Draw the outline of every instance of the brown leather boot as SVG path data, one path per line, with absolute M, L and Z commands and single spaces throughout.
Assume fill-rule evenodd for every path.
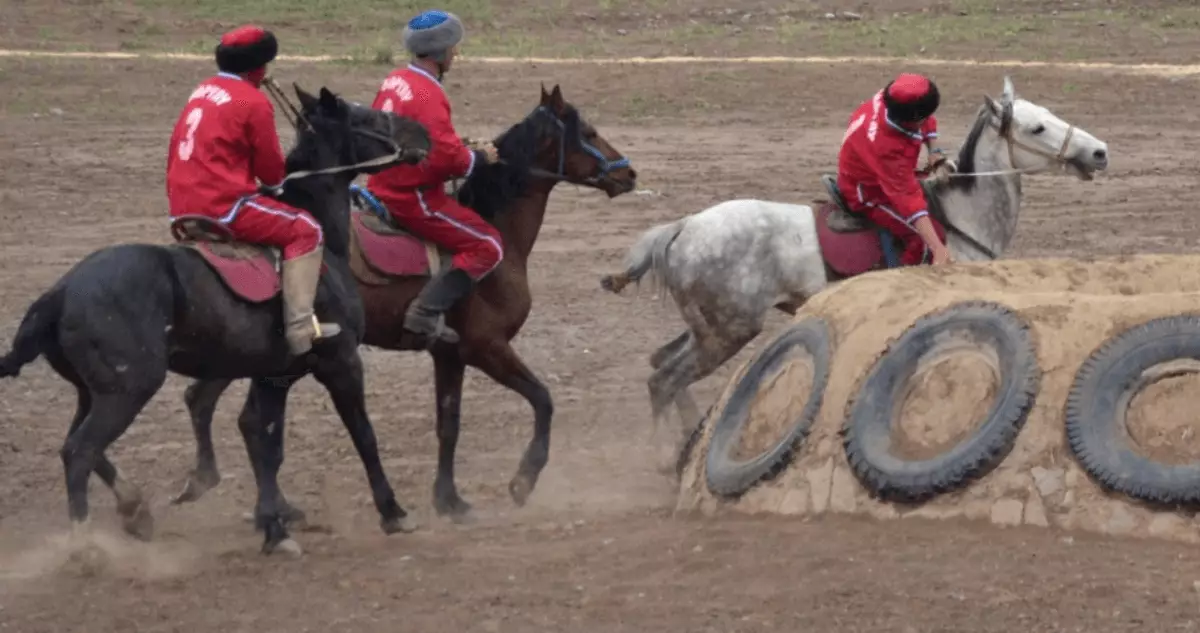
M 336 323 L 320 323 L 314 314 L 313 305 L 320 277 L 323 249 L 319 248 L 312 252 L 290 260 L 284 260 L 282 266 L 282 290 L 284 309 L 285 334 L 289 348 L 294 355 L 300 355 L 310 350 L 314 340 L 337 336 L 342 330 Z

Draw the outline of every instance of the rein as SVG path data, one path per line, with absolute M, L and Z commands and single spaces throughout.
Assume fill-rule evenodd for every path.
M 394 139 L 395 121 L 390 115 L 388 120 L 388 134 L 384 135 L 373 131 L 347 125 L 350 132 L 381 142 L 390 147 L 393 153 L 375 158 L 350 164 L 311 170 L 299 170 L 288 174 L 277 184 L 262 187 L 276 195 L 281 194 L 285 182 L 309 177 L 355 171 L 378 166 L 387 166 L 401 162 L 406 153 Z M 298 130 L 302 127 L 315 134 L 316 130 L 303 114 L 288 98 L 272 77 L 265 78 L 263 84 L 266 91 L 284 111 L 290 123 Z
M 1006 142 L 1010 164 L 1015 166 L 1015 147 L 1047 159 L 1046 163 L 1036 168 L 1014 168 L 984 172 L 956 173 L 948 175 L 952 178 L 985 177 L 1003 176 L 1017 174 L 1030 174 L 1040 172 L 1055 164 L 1063 165 L 1067 162 L 1065 157 L 1076 128 L 1073 124 L 1068 124 L 1068 128 L 1063 141 L 1057 153 L 1052 154 L 1038 147 L 1021 142 L 1014 137 L 1011 124 L 1011 112 L 1007 112 L 1000 122 L 990 119 L 988 124 L 1000 131 L 1000 135 Z

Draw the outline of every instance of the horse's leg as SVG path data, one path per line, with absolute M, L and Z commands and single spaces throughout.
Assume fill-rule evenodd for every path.
M 449 516 L 457 520 L 464 518 L 472 507 L 459 496 L 454 479 L 455 453 L 460 430 L 462 389 L 465 366 L 456 352 L 433 354 L 435 368 L 437 419 L 437 435 L 439 444 L 437 472 L 433 493 L 433 504 L 438 515 Z
M 673 401 L 679 403 L 679 394 L 685 394 L 688 386 L 709 376 L 725 362 L 731 358 L 761 331 L 761 323 L 731 323 L 720 333 L 705 330 L 689 339 L 687 344 L 652 374 L 648 383 L 656 429 L 664 428 L 667 405 Z M 680 407 L 680 414 L 683 422 L 680 435 L 671 448 L 672 454 L 664 454 L 660 460 L 659 469 L 664 472 L 673 471 L 679 451 L 699 420 L 699 411 L 692 400 L 690 410 Z
M 653 369 L 657 369 L 668 359 L 673 356 L 681 350 L 688 340 L 691 335 L 691 330 L 686 330 L 669 342 L 653 352 L 650 358 L 650 364 Z
M 184 397 L 189 413 L 196 443 L 196 462 L 181 492 L 170 499 L 171 504 L 192 503 L 200 498 L 209 490 L 218 485 L 221 479 L 216 462 L 211 430 L 215 409 L 220 397 L 233 381 L 229 379 L 217 379 L 213 380 L 196 380 L 186 389 Z
M 146 383 L 110 393 L 89 392 L 90 405 L 74 430 L 68 435 L 60 453 L 64 465 L 70 518 L 77 524 L 86 523 L 89 514 L 88 493 L 88 479 L 94 470 L 112 486 L 119 503 L 127 499 L 133 507 L 125 504 L 126 528 L 139 536 L 147 536 L 144 532 L 139 533 L 138 526 L 129 524 L 132 512 L 141 505 L 140 492 L 133 498 L 129 488 L 124 487 L 115 468 L 103 455 L 108 446 L 124 433 L 158 388 Z M 157 381 L 159 386 L 165 378 L 165 369 Z
M 141 491 L 136 485 L 121 477 L 115 466 L 101 450 L 95 457 L 95 466 L 93 471 L 113 492 L 124 530 L 131 535 L 142 540 L 148 540 L 153 536 L 154 521 Z M 75 387 L 77 395 L 77 406 L 67 434 L 67 443 L 81 426 L 92 410 L 93 397 L 91 392 L 57 345 L 45 350 L 45 357 L 54 370 Z
M 314 368 L 313 375 L 328 391 L 339 415 L 363 463 L 372 492 L 376 507 L 381 517 L 381 527 L 385 533 L 412 532 L 417 527 L 405 510 L 397 503 L 394 492 L 385 475 L 378 452 L 377 441 L 365 404 L 363 366 L 355 344 L 342 350 L 337 359 L 324 359 Z
M 278 472 L 283 460 L 282 450 L 287 396 L 294 381 L 263 378 L 254 378 L 242 411 L 238 419 L 238 425 L 243 437 L 246 450 L 256 480 L 257 494 L 254 516 L 256 528 L 264 532 L 263 554 L 270 554 L 278 549 L 294 555 L 300 555 L 300 546 L 290 538 L 285 523 L 285 502 L 278 484 Z
M 685 429 L 700 418 L 699 409 L 687 386 L 674 393 L 673 400 L 681 419 L 681 423 Z M 664 363 L 683 349 L 693 335 L 690 329 L 685 331 L 674 339 L 651 354 L 650 363 L 653 369 L 658 369 Z
M 539 476 L 548 461 L 548 456 L 551 426 L 554 407 L 549 391 L 533 374 L 512 348 L 508 341 L 494 339 L 481 345 L 471 345 L 475 353 L 470 362 L 498 383 L 518 393 L 528 401 L 534 412 L 534 433 L 524 453 L 517 471 L 509 485 L 510 496 L 518 506 L 523 505 L 535 487 Z
M 98 455 L 94 472 L 112 491 L 116 500 L 118 513 L 122 518 L 123 527 L 126 532 L 141 540 L 148 541 L 153 537 L 154 521 L 140 489 L 135 485 L 121 477 L 115 465 L 102 452 Z M 68 430 L 67 439 L 78 429 L 91 410 L 92 395 L 85 385 L 76 384 L 77 396 L 77 405 L 76 412 Z

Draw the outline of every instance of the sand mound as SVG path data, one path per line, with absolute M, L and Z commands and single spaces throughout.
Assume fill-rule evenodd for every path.
M 736 374 L 714 407 L 684 466 L 677 509 L 712 512 L 725 508 L 739 511 L 805 515 L 833 512 L 866 514 L 879 518 L 911 517 L 981 519 L 1004 525 L 1027 524 L 1200 542 L 1200 530 L 1189 513 L 1151 509 L 1131 499 L 1104 491 L 1080 467 L 1065 440 L 1064 413 L 1069 389 L 1083 361 L 1106 340 L 1129 327 L 1156 317 L 1200 312 L 1200 257 L 1139 256 L 1089 261 L 1061 259 L 1023 260 L 881 272 L 850 280 L 815 297 L 795 319 L 818 315 L 828 322 L 833 339 L 832 365 L 823 403 L 807 439 L 782 473 L 731 500 L 713 495 L 706 486 L 704 468 L 711 427 L 746 368 Z M 860 486 L 846 460 L 839 432 L 862 381 L 885 349 L 919 318 L 960 301 L 987 300 L 1009 307 L 1028 322 L 1042 373 L 1035 402 L 1012 450 L 996 469 L 968 486 L 914 507 L 874 501 Z M 973 430 L 972 420 L 981 420 L 995 395 L 995 359 L 980 351 L 968 351 L 918 369 L 893 431 L 893 451 L 914 459 L 925 459 Z M 1200 451 L 1194 412 L 1200 402 L 1200 377 L 1182 376 L 1157 382 L 1133 399 L 1127 423 L 1130 435 L 1147 456 L 1168 463 L 1191 462 Z M 758 449 L 779 436 L 804 405 L 806 384 L 800 384 L 784 396 L 760 392 L 752 405 L 743 442 Z M 785 375 L 776 383 L 798 382 Z

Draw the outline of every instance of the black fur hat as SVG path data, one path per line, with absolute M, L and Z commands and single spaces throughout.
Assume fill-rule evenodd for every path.
M 936 84 L 931 80 L 921 75 L 905 73 L 899 76 L 887 85 L 882 96 L 889 116 L 895 123 L 910 123 L 927 118 L 937 111 L 940 101 L 940 96 Z
M 220 71 L 238 74 L 248 72 L 262 67 L 274 60 L 278 53 L 278 43 L 273 33 L 260 27 L 248 25 L 232 30 L 224 35 L 215 50 L 216 63 Z

